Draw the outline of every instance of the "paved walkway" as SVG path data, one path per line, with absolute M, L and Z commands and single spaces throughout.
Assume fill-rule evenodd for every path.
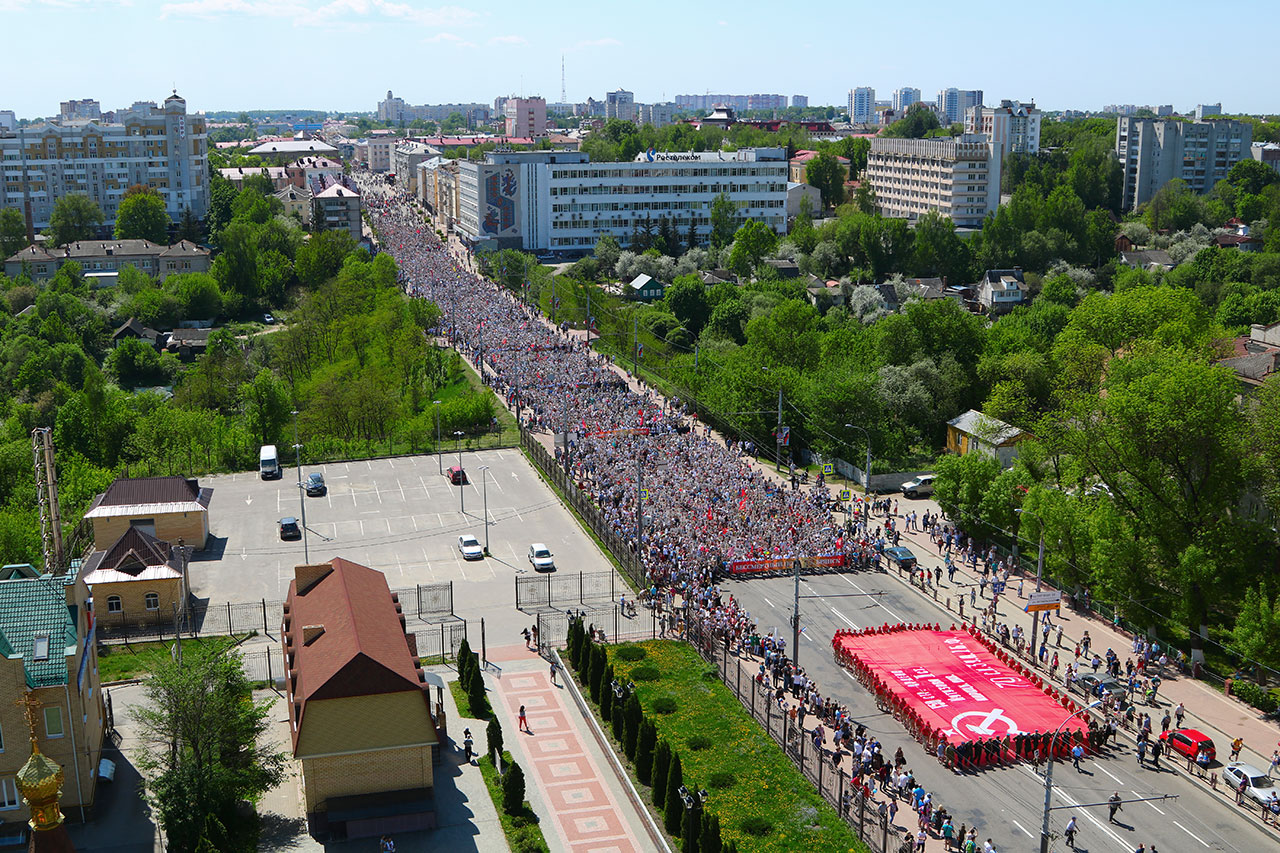
M 635 853 L 651 849 L 639 816 L 604 757 L 565 686 L 552 686 L 547 662 L 521 645 L 489 649 L 489 659 L 503 669 L 496 678 L 490 670 L 486 680 L 495 695 L 493 704 L 503 727 L 504 744 L 525 770 L 527 794 L 536 811 L 544 818 L 543 829 L 551 849 L 587 853 Z M 523 704 L 531 734 L 518 732 L 518 711 Z

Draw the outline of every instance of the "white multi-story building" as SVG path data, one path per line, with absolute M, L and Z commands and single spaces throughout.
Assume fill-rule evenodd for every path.
M 481 162 L 459 161 L 457 233 L 472 244 L 503 248 L 580 253 L 589 252 L 602 235 L 611 235 L 626 247 L 636 231 L 667 217 L 681 237 L 687 235 L 691 224 L 704 240 L 711 231 L 711 207 L 719 193 L 726 193 L 738 209 L 740 222 L 750 218 L 785 234 L 789 166 L 784 148 L 761 148 L 729 152 L 641 153 L 635 161 L 592 163 L 586 153 L 546 151 L 493 151 Z
M 807 95 L 793 95 L 791 98 L 791 106 L 797 108 L 808 108 L 809 104 L 809 99 Z
M 14 130 L 17 125 L 17 120 L 15 112 L 10 110 L 0 110 L 0 130 Z
M 747 97 L 747 108 L 750 110 L 772 110 L 777 111 L 784 110 L 788 107 L 787 96 L 780 94 L 752 94 Z
M 945 124 L 952 124 L 964 121 L 968 110 L 983 105 L 984 90 L 960 90 L 953 87 L 939 90 L 935 102 L 935 107 L 939 115 L 940 120 Z
M 850 90 L 848 98 L 848 109 L 851 122 L 855 124 L 866 124 L 874 122 L 876 117 L 875 100 L 875 90 L 871 87 L 858 87 Z
M 894 112 L 897 116 L 905 116 L 907 109 L 913 104 L 921 101 L 921 90 L 913 87 L 902 87 L 894 91 L 892 96 L 891 107 Z
M 1218 119 L 1192 123 L 1168 119 L 1142 119 L 1123 115 L 1117 121 L 1115 149 L 1123 168 L 1122 208 L 1132 210 L 1149 201 L 1165 184 L 1174 179 L 1181 179 L 1195 192 L 1205 194 L 1220 180 L 1225 180 L 1231 167 L 1241 160 L 1251 157 L 1252 128 L 1249 124 L 1229 119 Z
M 100 102 L 94 99 L 74 99 L 60 103 L 60 110 L 59 117 L 61 121 L 88 120 L 97 120 L 102 118 Z
M 3 181 L 0 185 L 0 207 L 22 208 L 29 199 L 35 227 L 46 228 L 56 200 L 68 194 L 84 194 L 100 206 L 107 224 L 113 223 L 125 191 L 132 185 L 148 185 L 163 198 L 170 218 L 176 222 L 187 208 L 198 218 L 204 218 L 208 207 L 206 123 L 203 114 L 187 116 L 186 101 L 175 93 L 165 100 L 162 107 L 144 114 L 130 112 L 119 125 L 83 119 L 65 123 L 48 121 L 0 133 L 0 162 L 3 168 Z
M 1222 106 L 1220 102 L 1215 104 L 1200 104 L 1196 106 L 1194 114 L 1196 122 L 1201 122 L 1208 118 L 1222 115 Z
M 1036 153 L 1040 150 L 1041 114 L 1034 102 L 1002 100 L 997 108 L 979 106 L 970 108 L 965 115 L 965 133 L 985 133 L 1007 153 Z
M 650 124 L 657 128 L 664 127 L 672 123 L 677 109 L 676 104 L 669 102 L 653 104 L 637 104 L 637 110 L 638 116 L 637 120 L 639 124 Z
M 391 155 L 391 171 L 395 176 L 396 185 L 403 188 L 411 195 L 417 195 L 417 165 L 426 160 L 440 155 L 440 151 L 433 147 L 420 142 L 403 140 L 393 148 Z
M 636 107 L 633 93 L 629 91 L 620 89 L 606 94 L 606 119 L 615 118 L 626 121 L 636 121 Z
M 874 193 L 881 215 L 915 220 L 931 209 L 951 218 L 957 227 L 980 228 L 987 213 L 996 209 L 999 203 L 1001 164 L 1004 151 L 983 134 L 966 134 L 952 139 L 903 139 L 876 137 L 872 138 L 865 178 Z
M 546 131 L 546 123 L 547 107 L 545 99 L 541 97 L 519 98 L 513 96 L 504 99 L 503 112 L 505 119 L 505 134 L 510 137 L 530 138 L 544 135 Z

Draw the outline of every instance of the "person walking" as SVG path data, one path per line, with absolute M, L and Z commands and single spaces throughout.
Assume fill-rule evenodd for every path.
M 1238 736 L 1231 742 L 1230 760 L 1234 762 L 1238 760 L 1239 756 L 1244 744 L 1243 739 Z
M 1136 752 L 1139 765 L 1142 766 L 1145 762 L 1147 746 L 1147 741 L 1143 739 L 1138 741 Z
M 550 664 L 550 681 L 553 686 L 559 686 L 556 680 L 558 667 L 553 660 Z
M 523 638 L 524 638 L 527 650 L 531 650 L 531 634 L 529 628 L 525 627 L 522 631 Z
M 1076 846 L 1075 840 L 1078 830 L 1078 824 L 1076 816 L 1073 815 L 1069 820 L 1064 830 L 1064 836 L 1067 844 L 1074 850 Z
M 395 846 L 394 842 L 389 836 L 385 834 L 381 836 L 379 849 L 381 853 L 395 853 Z
M 1183 724 L 1183 720 L 1186 712 L 1183 703 L 1179 702 L 1174 711 L 1175 723 L 1175 728 L 1182 728 Z
M 532 734 L 527 722 L 525 706 L 523 704 L 519 707 L 518 716 L 518 731 L 523 731 Z
M 1084 754 L 1083 746 L 1077 743 L 1071 750 L 1073 765 L 1078 772 L 1083 772 L 1083 771 L 1080 765 L 1080 761 Z
M 1109 823 L 1116 823 L 1115 816 L 1122 808 L 1122 800 L 1117 790 L 1108 801 L 1109 815 Z
M 1159 760 L 1163 750 L 1163 746 L 1161 741 L 1157 740 L 1152 744 L 1151 751 L 1152 764 L 1155 770 L 1159 771 Z

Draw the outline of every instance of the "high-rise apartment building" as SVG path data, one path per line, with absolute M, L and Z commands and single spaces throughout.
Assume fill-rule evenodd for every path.
M 977 228 L 981 226 L 987 213 L 999 207 L 1002 148 L 983 134 L 966 134 L 952 139 L 905 139 L 872 137 L 865 177 L 874 193 L 880 213 L 884 216 L 915 219 L 932 210 L 951 218 L 957 227 Z
M 779 94 L 752 94 L 747 97 L 748 104 L 747 108 L 750 110 L 773 110 L 778 111 L 787 109 L 787 96 Z
M 671 102 L 652 104 L 637 104 L 637 124 L 649 124 L 657 128 L 664 127 L 673 123 L 677 108 L 675 104 Z
M 626 121 L 636 121 L 636 108 L 633 92 L 620 89 L 606 94 L 606 119 L 615 118 Z
M 1002 100 L 999 107 L 992 108 L 981 106 L 971 107 L 965 115 L 965 133 L 985 133 L 1007 153 L 1037 153 L 1040 149 L 1041 115 L 1034 102 Z
M 952 124 L 964 121 L 968 110 L 982 105 L 984 94 L 982 90 L 962 90 L 954 88 L 939 89 L 935 102 L 935 107 L 939 115 L 940 121 L 946 124 Z
M 809 98 L 805 95 L 791 95 L 791 107 L 800 108 L 804 109 L 809 107 Z
M 0 110 L 0 130 L 14 130 L 17 125 L 17 120 L 15 112 L 10 110 Z
M 875 105 L 875 90 L 871 87 L 858 87 L 850 90 L 848 98 L 848 109 L 851 123 L 864 124 L 874 122 L 876 114 Z
M 1200 104 L 1196 106 L 1194 114 L 1196 122 L 1200 122 L 1207 118 L 1222 115 L 1222 106 L 1220 102 L 1215 104 Z
M 386 99 L 377 103 L 376 116 L 379 121 L 395 123 L 403 122 L 407 123 L 418 119 L 442 124 L 452 113 L 459 113 L 465 118 L 469 127 L 489 121 L 492 112 L 489 104 L 470 103 L 411 105 L 388 90 Z
M 71 100 L 60 103 L 60 111 L 59 118 L 63 121 L 68 121 L 86 119 L 98 119 L 102 118 L 100 103 L 94 99 L 83 99 L 79 100 Z
M 505 131 L 507 136 L 516 137 L 531 137 L 544 135 L 546 131 L 546 117 L 547 109 L 545 99 L 541 97 L 519 98 L 513 96 L 505 99 L 503 107 L 505 115 Z
M 908 108 L 913 104 L 921 101 L 921 90 L 913 87 L 902 87 L 893 92 L 891 107 L 897 117 L 904 116 Z
M 185 100 L 175 93 L 159 107 L 146 113 L 128 111 L 117 124 L 82 119 L 68 122 L 47 121 L 0 134 L 0 163 L 3 167 L 3 182 L 0 186 L 0 207 L 22 208 L 30 200 L 35 227 L 47 227 L 55 202 L 67 194 L 85 194 L 101 207 L 107 224 L 112 223 L 125 192 L 132 185 L 150 186 L 164 199 L 168 215 L 175 222 L 188 207 L 197 218 L 205 217 L 208 205 L 206 124 L 203 114 L 188 116 Z
M 1115 149 L 1123 168 L 1122 208 L 1132 210 L 1149 201 L 1165 184 L 1174 179 L 1181 179 L 1195 192 L 1205 194 L 1220 180 L 1225 180 L 1232 165 L 1251 156 L 1252 129 L 1249 124 L 1229 119 L 1218 119 L 1195 122 L 1122 116 L 1118 118 Z

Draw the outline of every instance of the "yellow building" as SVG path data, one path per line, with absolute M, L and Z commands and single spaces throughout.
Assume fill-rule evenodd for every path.
M 19 798 L 17 776 L 31 753 L 21 747 L 31 730 L 18 701 L 28 695 L 35 724 L 34 737 L 40 753 L 62 767 L 66 773 L 64 805 L 77 818 L 94 802 L 96 778 L 104 734 L 104 703 L 99 681 L 93 618 L 87 585 L 74 577 L 39 575 L 29 565 L 0 582 L 0 820 L 0 831 L 31 818 L 30 807 Z
M 284 606 L 282 633 L 287 672 L 287 695 L 294 756 L 301 761 L 306 809 L 311 833 L 320 839 L 374 837 L 386 832 L 399 832 L 434 827 L 433 770 L 443 717 L 439 695 L 433 707 L 427 677 L 421 668 L 398 601 L 380 572 L 337 557 L 328 563 L 298 566 Z
M 987 416 L 976 410 L 970 410 L 947 423 L 946 450 L 959 455 L 977 452 L 996 458 L 1004 468 L 1010 468 L 1018 454 L 1018 444 L 1032 436 L 1020 429 L 1002 421 Z
M 209 532 L 208 509 L 213 489 L 200 487 L 197 480 L 175 477 L 122 478 L 115 480 L 103 494 L 96 496 L 85 516 L 93 524 L 95 548 L 106 550 L 131 527 L 137 527 L 144 533 L 173 545 L 184 544 L 198 551 L 203 548 Z
M 85 561 L 80 571 L 80 578 L 90 588 L 98 617 L 104 621 L 104 630 L 138 624 L 172 622 L 179 612 L 185 612 L 190 594 L 187 569 L 188 556 L 180 546 L 174 546 L 146 533 L 140 527 L 130 526 L 108 549 L 95 549 Z

